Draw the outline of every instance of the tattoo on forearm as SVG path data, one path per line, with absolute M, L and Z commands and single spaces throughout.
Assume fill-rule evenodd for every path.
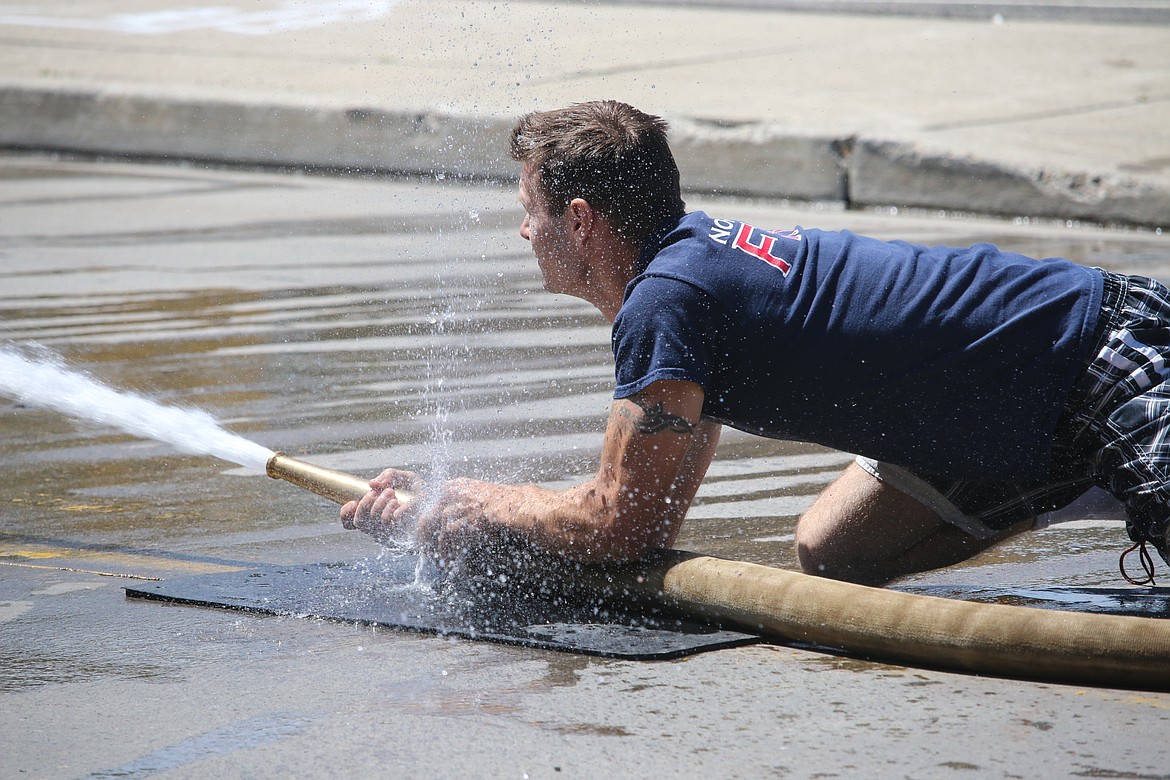
M 666 430 L 674 433 L 693 434 L 695 426 L 683 417 L 666 412 L 662 403 L 652 403 L 638 392 L 629 399 L 643 410 L 643 417 L 635 422 L 637 432 L 645 434 L 654 434 Z

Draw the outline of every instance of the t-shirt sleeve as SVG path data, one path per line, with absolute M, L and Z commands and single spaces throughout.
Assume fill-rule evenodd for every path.
M 712 372 L 709 339 L 717 330 L 717 314 L 712 301 L 706 293 L 689 283 L 668 277 L 649 276 L 638 282 L 624 304 L 614 324 L 612 340 L 616 374 L 615 399 L 626 398 L 658 380 L 685 380 L 694 382 L 706 388 Z

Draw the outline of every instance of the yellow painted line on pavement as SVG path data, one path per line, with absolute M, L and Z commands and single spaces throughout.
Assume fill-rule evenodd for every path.
M 35 564 L 28 564 L 6 561 L 0 561 L 0 565 L 25 568 L 72 572 L 77 573 L 93 574 L 100 576 L 152 581 L 160 581 L 161 577 L 156 577 L 124 573 L 110 572 L 70 567 L 41 565 Z
M 116 571 L 123 568 L 132 571 L 145 568 L 190 574 L 216 573 L 242 570 L 247 567 L 196 561 L 177 560 L 171 558 L 140 553 L 124 553 L 93 550 L 82 548 L 58 547 L 46 544 L 28 543 L 17 545 L 6 545 L 0 541 L 0 560 L 0 564 L 17 565 L 27 568 L 44 568 L 100 574 L 104 576 L 132 576 Z M 102 571 L 89 568 L 89 562 L 101 563 Z M 135 579 L 158 579 L 154 576 L 134 574 Z M 45 565 L 48 560 L 60 560 L 62 565 L 57 566 Z M 31 561 L 41 562 L 34 565 Z M 78 566 L 79 561 L 86 562 Z M 106 571 L 107 567 L 114 571 Z

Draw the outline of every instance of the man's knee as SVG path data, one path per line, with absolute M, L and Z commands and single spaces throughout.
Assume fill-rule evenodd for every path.
M 841 551 L 833 542 L 834 535 L 842 533 L 841 529 L 835 527 L 831 513 L 826 511 L 822 497 L 798 519 L 795 531 L 795 551 L 799 565 L 805 573 L 840 579 L 839 573 L 843 568 L 847 568 L 850 562 L 842 559 Z
M 856 464 L 851 464 L 839 478 L 828 486 L 798 521 L 795 534 L 796 556 L 803 571 L 814 575 L 872 585 L 882 585 L 904 574 L 954 562 L 954 553 L 942 549 L 931 551 L 935 546 L 951 548 L 958 529 L 947 525 L 931 510 L 917 500 L 881 481 Z
M 875 557 L 875 539 L 871 536 L 872 532 L 857 528 L 850 518 L 843 516 L 839 507 L 823 506 L 805 513 L 798 522 L 795 534 L 795 549 L 798 562 L 804 573 L 827 578 L 869 585 L 884 585 L 891 579 Z

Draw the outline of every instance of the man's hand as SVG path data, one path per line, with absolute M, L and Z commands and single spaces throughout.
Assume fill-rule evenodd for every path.
M 343 527 L 349 530 L 360 530 L 370 535 L 379 542 L 384 543 L 403 536 L 402 531 L 413 519 L 411 510 L 417 511 L 417 499 L 409 504 L 401 501 L 397 491 L 414 491 L 422 482 L 417 473 L 390 468 L 385 470 L 369 482 L 371 490 L 361 500 L 349 502 L 340 508 L 340 517 Z
M 486 506 L 493 492 L 508 491 L 509 487 L 494 486 L 477 480 L 459 478 L 445 481 L 438 495 L 427 496 L 419 502 L 415 539 L 419 547 L 441 563 L 449 564 L 463 559 L 478 552 L 488 553 L 494 540 L 498 539 L 506 523 L 493 523 L 488 519 Z
M 385 544 L 395 541 L 414 545 L 440 560 L 452 561 L 463 557 L 471 546 L 483 543 L 488 524 L 482 506 L 485 484 L 466 479 L 453 479 L 444 483 L 438 496 L 428 495 L 422 479 L 417 473 L 390 468 L 369 482 L 371 491 L 360 500 L 348 503 L 340 509 L 341 523 L 346 529 L 363 531 L 379 542 Z M 409 501 L 403 500 L 400 492 L 413 494 Z

